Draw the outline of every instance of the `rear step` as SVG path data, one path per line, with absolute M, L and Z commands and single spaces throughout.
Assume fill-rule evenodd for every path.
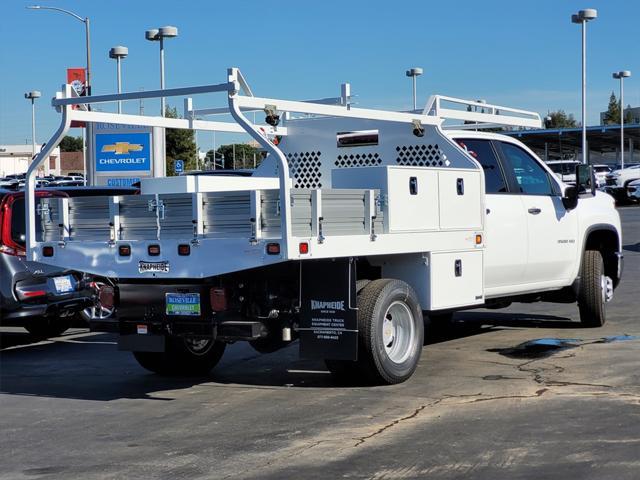
M 245 321 L 229 320 L 217 323 L 217 339 L 222 341 L 245 340 L 255 340 L 267 336 L 267 330 L 263 323 L 258 321 Z

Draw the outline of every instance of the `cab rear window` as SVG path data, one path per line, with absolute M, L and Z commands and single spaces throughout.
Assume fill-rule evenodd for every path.
M 25 217 L 25 203 L 23 198 L 16 198 L 12 204 L 11 209 L 11 239 L 19 246 L 24 247 L 26 240 Z M 39 237 L 42 230 L 42 224 L 36 217 L 36 232 Z

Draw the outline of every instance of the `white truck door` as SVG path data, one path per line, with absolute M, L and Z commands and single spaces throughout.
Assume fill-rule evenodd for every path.
M 471 138 L 455 139 L 462 148 L 467 150 L 483 167 L 485 180 L 486 202 L 487 213 L 485 227 L 484 282 L 485 288 L 490 295 L 491 289 L 521 284 L 526 282 L 524 277 L 527 254 L 527 220 L 524 214 L 521 200 L 515 195 L 509 193 L 505 174 L 491 141 L 486 139 Z
M 526 218 L 528 235 L 527 263 L 525 274 L 526 283 L 550 282 L 568 279 L 575 265 L 577 254 L 577 212 L 567 211 L 562 202 L 558 185 L 552 180 L 548 171 L 544 169 L 539 160 L 519 146 L 508 142 L 499 142 L 506 169 L 511 169 L 517 186 L 520 190 L 524 214 Z

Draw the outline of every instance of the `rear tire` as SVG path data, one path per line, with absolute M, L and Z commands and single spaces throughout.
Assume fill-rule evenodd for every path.
M 168 337 L 166 341 L 166 347 L 164 352 L 133 352 L 134 357 L 142 367 L 150 371 L 161 375 L 176 376 L 198 376 L 207 375 L 217 364 L 220 360 L 226 347 L 225 343 L 217 342 L 213 339 L 205 340 L 198 340 L 179 337 Z
M 71 317 L 65 317 L 61 318 L 55 317 L 57 318 L 39 318 L 31 321 L 25 325 L 25 329 L 34 337 L 40 339 L 45 339 L 59 336 L 71 327 Z
M 580 285 L 578 296 L 578 304 L 580 316 L 580 320 L 583 326 L 588 327 L 599 327 L 605 324 L 606 318 L 606 311 L 605 307 L 607 292 L 607 278 L 604 271 L 604 265 L 601 253 L 596 250 L 586 250 L 583 257 Z
M 376 384 L 396 384 L 407 380 L 414 372 L 418 364 L 423 344 L 424 329 L 422 312 L 416 295 L 412 288 L 403 281 L 391 279 L 378 279 L 370 282 L 362 288 L 357 298 L 358 312 L 358 362 L 329 360 L 325 362 L 332 373 L 340 378 L 365 378 Z

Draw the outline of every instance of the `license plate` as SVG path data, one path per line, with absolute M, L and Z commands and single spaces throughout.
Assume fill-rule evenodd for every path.
M 169 315 L 194 316 L 199 316 L 201 312 L 200 303 L 200 293 L 166 293 L 166 314 Z
M 139 261 L 139 273 L 145 273 L 149 272 L 160 273 L 169 273 L 169 261 L 153 262 Z
M 72 281 L 71 276 L 67 275 L 67 276 L 54 277 L 53 280 L 56 293 L 60 294 L 64 293 L 73 292 L 74 288 Z

